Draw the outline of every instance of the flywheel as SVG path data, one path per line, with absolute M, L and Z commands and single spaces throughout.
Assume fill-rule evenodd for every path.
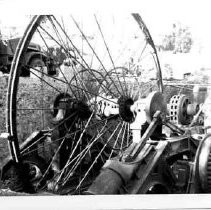
M 208 134 L 201 142 L 198 148 L 198 150 L 196 156 L 196 178 L 196 179 L 200 180 L 198 181 L 199 183 L 200 191 L 206 193 L 211 193 L 211 134 Z

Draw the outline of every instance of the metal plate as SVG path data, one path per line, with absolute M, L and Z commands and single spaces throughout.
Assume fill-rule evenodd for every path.
M 165 101 L 162 93 L 160 92 L 154 91 L 152 92 L 148 95 L 148 96 L 146 100 L 146 105 L 145 109 L 146 113 L 147 121 L 149 123 L 151 122 L 156 111 L 160 111 L 164 114 L 166 114 L 167 110 L 167 105 Z

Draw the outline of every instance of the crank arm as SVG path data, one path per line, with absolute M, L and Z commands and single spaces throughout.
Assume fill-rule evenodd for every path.
M 139 142 L 140 143 L 134 143 L 130 146 L 132 146 L 132 148 L 130 148 L 130 152 L 128 156 L 125 159 L 126 162 L 133 160 L 135 160 L 138 156 L 141 151 L 145 145 L 147 141 L 152 134 L 156 128 L 160 121 L 160 117 L 161 113 L 160 111 L 156 111 L 156 112 L 153 117 L 153 119 L 150 124 L 149 126 L 142 137 L 141 138 Z

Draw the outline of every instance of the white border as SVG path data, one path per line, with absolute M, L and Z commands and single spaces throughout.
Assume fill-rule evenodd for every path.
M 80 209 L 93 210 L 91 209 L 105 210 L 109 209 L 113 210 L 126 209 L 124 210 L 135 209 L 147 209 L 151 210 L 160 209 L 171 209 L 175 210 L 180 209 L 211 209 L 211 195 L 186 195 L 180 194 L 182 195 L 112 195 L 106 196 L 102 195 L 86 196 L 21 196 L 23 197 L 17 196 L 0 197 L 0 203 L 1 209 L 7 210 L 17 210 L 30 209 L 61 210 Z
M 119 196 L 117 195 L 101 196 L 27 196 L 23 197 L 17 196 L 0 197 L 0 208 L 5 210 L 10 209 L 20 210 L 27 209 L 46 209 L 44 210 L 50 209 L 52 210 L 57 209 L 87 209 L 85 210 L 94 209 L 148 209 L 152 210 L 157 209 L 211 209 L 211 195 L 186 195 L 183 194 L 179 195 L 125 195 Z M 175 1 L 167 0 L 145 0 L 132 0 L 128 1 L 112 0 L 107 0 L 103 1 L 99 0 L 53 0 L 36 0 L 32 1 L 28 0 L 0 0 L 0 12 L 6 15 L 11 14 L 15 19 L 20 13 L 31 14 L 46 14 L 68 12 L 97 12 L 95 11 L 110 12 L 141 12 L 146 9 L 144 2 L 151 2 L 151 8 L 146 12 L 151 14 L 153 18 L 157 18 L 153 16 L 153 11 L 159 9 L 159 6 L 165 7 L 165 4 L 169 4 L 173 3 L 179 5 L 187 7 L 187 15 L 190 8 L 193 10 L 197 11 L 196 15 L 200 15 L 202 13 L 210 12 L 211 8 L 209 5 L 210 0 L 204 0 L 198 1 L 192 0 L 173 0 Z

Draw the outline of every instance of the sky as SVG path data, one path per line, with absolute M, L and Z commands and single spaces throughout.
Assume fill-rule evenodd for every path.
M 127 12 L 139 12 L 146 23 L 154 39 L 159 41 L 159 38 L 170 31 L 173 23 L 179 22 L 190 27 L 192 33 L 195 39 L 199 40 L 204 45 L 209 43 L 211 46 L 211 30 L 209 26 L 210 25 L 211 15 L 210 8 L 211 2 L 208 0 L 132 0 L 128 1 L 110 0 L 105 1 L 99 0 L 84 1 L 80 0 L 75 1 L 65 0 L 56 1 L 42 0 L 31 1 L 23 0 L 0 0 L 0 24 L 8 26 L 13 25 L 22 28 L 27 24 L 28 20 L 25 15 L 49 13 L 79 13 L 106 12 L 116 13 Z
M 24 0 L 0 0 L 0 30 L 2 31 L 11 26 L 16 26 L 22 34 L 29 21 L 29 15 L 38 14 L 57 14 L 74 13 L 78 14 L 91 13 L 113 13 L 118 14 L 128 12 L 136 12 L 140 13 L 148 28 L 156 45 L 160 44 L 163 36 L 171 32 L 173 23 L 180 23 L 184 26 L 189 26 L 194 42 L 194 48 L 196 52 L 193 59 L 189 56 L 187 63 L 188 66 L 192 62 L 191 69 L 195 64 L 195 58 L 198 58 L 198 51 L 201 50 L 201 60 L 197 64 L 201 62 L 207 62 L 211 68 L 211 59 L 209 59 L 211 46 L 211 29 L 210 25 L 211 19 L 211 0 L 121 0 L 79 0 L 75 1 L 67 0 L 38 0 L 34 1 Z M 184 62 L 183 67 L 187 65 Z M 130 26 L 128 26 L 128 30 L 130 30 Z M 186 61 L 184 58 L 182 62 Z

